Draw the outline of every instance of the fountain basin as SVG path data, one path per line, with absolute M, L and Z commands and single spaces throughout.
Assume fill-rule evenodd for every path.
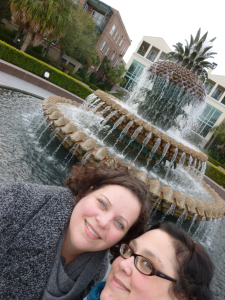
M 67 103 L 71 105 L 79 106 L 79 104 L 58 96 L 53 96 L 46 98 L 43 102 L 44 113 L 47 117 L 47 121 L 50 125 L 51 130 L 59 129 L 56 135 L 59 140 L 63 142 L 63 144 L 73 155 L 77 156 L 80 161 L 96 161 L 104 163 L 110 160 L 119 160 L 119 158 L 110 155 L 105 147 L 99 147 L 95 141 L 95 140 L 89 138 L 84 132 L 80 130 L 76 124 L 72 124 L 69 119 L 65 118 L 63 114 L 59 110 L 56 105 L 58 103 Z M 214 200 L 212 204 L 203 203 L 190 197 L 188 197 L 178 192 L 174 192 L 173 189 L 168 186 L 162 186 L 159 181 L 148 178 L 146 174 L 142 172 L 136 172 L 136 176 L 142 179 L 146 183 L 153 198 L 153 204 L 155 204 L 159 198 L 161 202 L 156 209 L 166 212 L 173 204 L 175 207 L 174 216 L 180 216 L 185 210 L 187 213 L 187 219 L 192 219 L 197 214 L 197 220 L 201 220 L 204 216 L 208 220 L 211 218 L 219 218 L 223 216 L 225 212 L 225 206 L 222 199 L 218 195 L 210 186 L 205 183 L 203 183 L 206 188 Z M 105 95 L 103 95 L 106 101 L 112 101 Z M 149 131 L 150 127 L 146 125 L 146 129 Z M 140 126 L 140 121 L 135 122 Z M 129 116 L 129 117 L 133 118 L 133 116 Z

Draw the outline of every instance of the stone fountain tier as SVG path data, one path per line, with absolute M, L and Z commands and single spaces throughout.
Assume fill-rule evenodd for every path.
M 149 124 L 145 123 L 142 119 L 138 119 L 134 114 L 129 113 L 127 109 L 123 108 L 119 103 L 118 105 L 118 99 L 102 91 L 98 90 L 93 93 L 96 95 L 96 99 L 99 98 L 104 103 L 96 110 L 100 112 L 104 110 L 108 105 L 110 108 L 104 115 L 105 119 L 112 111 L 118 111 L 113 117 L 108 120 L 111 124 L 115 124 L 115 123 L 121 116 L 125 116 L 123 120 L 117 128 L 122 131 L 130 121 L 133 121 L 133 124 L 125 135 L 131 137 L 132 135 L 138 127 L 142 126 L 143 128 L 135 140 L 137 142 L 142 145 L 144 140 L 149 133 L 152 132 L 152 136 L 148 143 L 144 146 L 151 151 L 157 140 L 160 139 L 160 144 L 156 152 L 158 155 L 162 156 L 163 151 L 166 145 L 170 144 L 168 149 L 164 158 L 170 161 L 172 158 L 177 148 L 178 148 L 178 152 L 176 158 L 174 162 L 178 163 L 183 153 L 187 154 L 183 165 L 193 166 L 196 158 L 197 161 L 206 162 L 208 159 L 207 155 L 199 151 L 196 151 L 178 142 L 174 139 L 169 137 L 167 134 L 163 134 L 159 129 L 155 129 Z M 193 158 L 190 164 L 190 156 Z M 195 162 L 195 166 L 197 166 L 199 162 Z
M 201 101 L 205 101 L 206 95 L 206 94 L 203 82 L 199 79 L 199 77 L 192 72 L 190 71 L 186 68 L 178 64 L 171 61 L 161 61 L 153 63 L 149 68 L 149 71 L 153 72 L 155 74 L 160 77 L 163 77 L 170 80 L 168 81 L 174 83 L 174 85 L 187 91 Z
M 93 139 L 89 139 L 83 131 L 80 131 L 78 127 L 70 122 L 59 110 L 56 105 L 58 103 L 67 103 L 71 105 L 79 106 L 79 104 L 70 100 L 56 96 L 50 96 L 43 101 L 43 105 L 44 113 L 47 117 L 47 121 L 49 124 L 52 131 L 58 128 L 57 137 L 69 151 L 83 161 L 95 161 L 103 163 L 109 163 L 110 159 L 114 161 L 119 161 L 118 157 L 110 157 L 106 148 L 104 147 L 98 147 L 97 143 Z M 174 216 L 180 216 L 185 210 L 187 213 L 187 219 L 192 219 L 197 213 L 197 220 L 201 220 L 204 216 L 208 220 L 222 217 L 225 212 L 225 206 L 222 199 L 219 196 L 211 187 L 204 182 L 203 183 L 206 188 L 212 196 L 214 200 L 214 204 L 208 204 L 195 200 L 190 197 L 185 197 L 181 192 L 175 192 L 168 186 L 161 186 L 158 180 L 150 180 L 145 173 L 136 173 L 136 176 L 145 182 L 152 196 L 153 205 L 159 199 L 161 199 L 161 204 L 156 208 L 166 213 L 173 203 L 175 207 Z

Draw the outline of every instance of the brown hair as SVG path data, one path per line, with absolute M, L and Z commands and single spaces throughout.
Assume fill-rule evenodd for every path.
M 137 220 L 128 231 L 126 235 L 120 242 L 124 242 L 137 237 L 146 231 L 147 225 L 150 219 L 150 209 L 151 197 L 146 184 L 135 176 L 135 172 L 126 166 L 120 163 L 113 162 L 109 165 L 105 164 L 93 163 L 87 163 L 85 164 L 79 163 L 71 167 L 71 175 L 65 180 L 65 184 L 69 187 L 72 193 L 76 198 L 76 203 L 81 200 L 88 190 L 92 187 L 92 191 L 97 190 L 107 185 L 119 185 L 124 187 L 128 189 L 137 197 L 139 202 L 141 205 L 141 211 Z
M 165 232 L 172 238 L 178 264 L 178 279 L 176 283 L 173 283 L 172 290 L 174 294 L 178 299 L 193 300 L 212 300 L 212 293 L 210 289 L 210 283 L 212 279 L 213 275 L 213 264 L 209 256 L 203 246 L 199 243 L 193 240 L 191 236 L 186 232 L 175 224 L 167 222 L 161 222 L 153 225 L 149 230 L 159 229 Z

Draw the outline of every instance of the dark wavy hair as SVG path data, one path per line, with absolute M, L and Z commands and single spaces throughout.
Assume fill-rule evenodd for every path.
M 172 238 L 178 264 L 178 281 L 172 285 L 172 290 L 174 294 L 178 299 L 193 300 L 208 300 L 212 299 L 212 292 L 210 289 L 210 283 L 212 279 L 214 267 L 212 261 L 206 251 L 201 244 L 193 240 L 189 234 L 175 224 L 168 222 L 161 222 L 153 225 L 150 230 L 160 229 L 166 233 Z
M 147 230 L 147 226 L 150 220 L 150 215 L 151 197 L 148 188 L 144 182 L 136 177 L 134 171 L 127 166 L 120 163 L 112 162 L 109 164 L 101 164 L 92 162 L 84 164 L 80 163 L 72 166 L 70 170 L 71 174 L 65 181 L 66 186 L 68 186 L 72 193 L 76 198 L 76 203 L 80 201 L 86 194 L 92 186 L 91 192 L 97 190 L 107 185 L 117 185 L 122 186 L 128 189 L 136 196 L 138 200 L 141 205 L 141 211 L 136 222 L 134 223 L 120 242 L 123 243 L 135 238 L 142 234 Z

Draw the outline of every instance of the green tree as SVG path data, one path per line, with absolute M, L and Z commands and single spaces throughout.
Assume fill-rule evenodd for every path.
M 75 10 L 73 10 L 72 18 L 70 24 L 66 33 L 59 41 L 61 47 L 60 52 L 59 63 L 64 53 L 67 54 L 73 58 L 84 64 L 98 65 L 100 63 L 100 59 L 95 49 L 94 48 L 96 44 L 98 39 L 98 35 L 96 29 L 96 25 L 92 17 L 85 12 L 81 7 L 77 5 Z
M 0 3 L 0 23 L 1 23 L 3 18 L 8 19 L 10 19 L 11 15 L 10 8 L 10 0 L 1 0 Z
M 213 143 L 217 145 L 216 148 L 217 148 L 225 150 L 225 123 L 221 123 L 221 124 L 210 129 L 211 132 L 213 132 L 213 135 L 206 149 L 207 151 L 213 144 Z
M 73 11 L 75 6 L 73 0 L 11 0 L 11 5 L 12 21 L 17 24 L 23 25 L 27 33 L 25 40 L 21 48 L 21 51 L 25 51 L 30 42 L 35 46 L 39 45 L 43 41 L 44 37 L 48 37 L 51 39 L 55 39 L 60 37 L 64 35 L 70 23 Z
M 110 81 L 115 84 L 120 84 L 122 85 L 126 83 L 126 79 L 125 78 L 121 78 L 121 77 L 126 71 L 125 67 L 123 66 L 125 65 L 120 65 L 116 67 L 111 69 L 108 74 L 107 76 L 108 76 L 109 81 Z
M 102 74 L 103 72 L 103 77 L 108 74 L 111 68 L 110 63 L 110 59 L 106 56 L 105 56 L 102 62 L 101 68 Z
M 191 34 L 190 42 L 186 41 L 186 45 L 184 48 L 182 43 L 178 42 L 178 43 L 172 47 L 175 47 L 175 51 L 173 51 L 167 54 L 167 58 L 173 60 L 177 63 L 194 73 L 195 75 L 199 76 L 203 79 L 208 78 L 208 74 L 207 69 L 209 68 L 213 68 L 212 63 L 205 60 L 209 58 L 213 58 L 212 54 L 213 55 L 218 53 L 210 52 L 210 49 L 214 47 L 212 44 L 216 37 L 206 42 L 206 40 L 208 33 L 207 31 L 202 37 L 200 37 L 201 33 L 201 27 L 196 34 L 195 39 Z

